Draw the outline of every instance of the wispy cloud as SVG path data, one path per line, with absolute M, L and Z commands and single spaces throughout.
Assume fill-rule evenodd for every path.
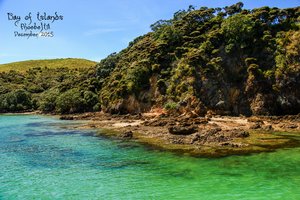
M 85 32 L 84 33 L 85 36 L 89 36 L 101 34 L 107 33 L 118 32 L 124 31 L 124 29 L 122 28 L 99 28 L 95 29 L 89 30 Z
M 85 36 L 89 36 L 108 33 L 120 32 L 125 31 L 131 28 L 131 27 L 135 27 L 139 22 L 139 20 L 134 18 L 127 18 L 129 19 L 114 20 L 106 19 L 108 20 L 103 19 L 99 20 L 95 20 L 89 23 L 91 27 L 95 27 L 83 33 Z

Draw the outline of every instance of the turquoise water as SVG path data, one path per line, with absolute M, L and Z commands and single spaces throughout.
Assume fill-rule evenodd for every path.
M 73 122 L 60 121 L 52 117 L 29 115 L 0 115 L 0 199 L 203 199 L 207 200 L 214 199 L 289 199 L 300 199 L 300 148 L 284 149 L 269 153 L 262 153 L 249 156 L 233 156 L 215 159 L 178 156 L 171 153 L 148 149 L 138 144 L 99 137 L 94 137 L 95 132 L 91 131 L 72 130 Z

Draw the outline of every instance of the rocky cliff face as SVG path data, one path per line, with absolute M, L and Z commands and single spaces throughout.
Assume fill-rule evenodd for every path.
M 154 107 L 163 107 L 170 111 L 181 112 L 193 112 L 199 115 L 210 113 L 233 115 L 270 115 L 297 114 L 300 110 L 300 24 L 300 7 L 283 9 L 265 7 L 252 10 L 242 9 L 242 4 L 236 4 L 222 9 L 218 8 L 212 9 L 206 8 L 183 10 L 176 12 L 172 20 L 160 20 L 151 26 L 153 31 L 136 39 L 125 49 L 117 54 L 112 54 L 98 64 L 97 72 L 101 85 L 100 97 L 102 109 L 107 112 L 116 113 L 137 113 L 147 111 Z

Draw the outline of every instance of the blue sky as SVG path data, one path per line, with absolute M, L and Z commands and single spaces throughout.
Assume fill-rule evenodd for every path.
M 126 45 L 135 38 L 150 31 L 149 25 L 160 19 L 170 19 L 175 11 L 182 9 L 186 9 L 189 5 L 193 5 L 197 8 L 204 6 L 211 7 L 222 7 L 236 3 L 238 0 L 166 0 L 71 0 L 28 0 L 24 1 L 16 0 L 0 0 L 0 63 L 5 63 L 24 60 L 37 59 L 64 58 L 70 57 L 83 58 L 98 61 L 113 52 L 117 52 L 128 46 Z M 51 29 L 54 33 L 54 37 L 44 38 L 31 38 L 15 37 L 14 31 L 22 32 L 19 27 L 15 26 L 12 20 L 8 20 L 8 13 L 12 13 L 24 17 L 30 12 L 34 18 L 37 12 L 45 12 L 49 15 L 53 15 L 56 12 L 64 17 L 62 21 L 57 21 L 51 24 Z M 300 0 L 262 0 L 258 1 L 250 0 L 244 0 L 244 8 L 252 8 L 264 6 L 277 7 L 282 8 L 300 6 Z

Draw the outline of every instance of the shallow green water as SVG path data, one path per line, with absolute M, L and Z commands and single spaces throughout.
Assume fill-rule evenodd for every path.
M 95 132 L 89 131 L 80 131 L 71 129 L 73 122 L 60 121 L 52 117 L 25 115 L 0 115 L 0 199 L 206 199 L 256 199 L 300 199 L 300 148 L 285 149 L 270 153 L 264 153 L 248 156 L 236 156 L 214 159 L 177 156 L 170 153 L 151 150 L 136 144 L 92 136 Z

